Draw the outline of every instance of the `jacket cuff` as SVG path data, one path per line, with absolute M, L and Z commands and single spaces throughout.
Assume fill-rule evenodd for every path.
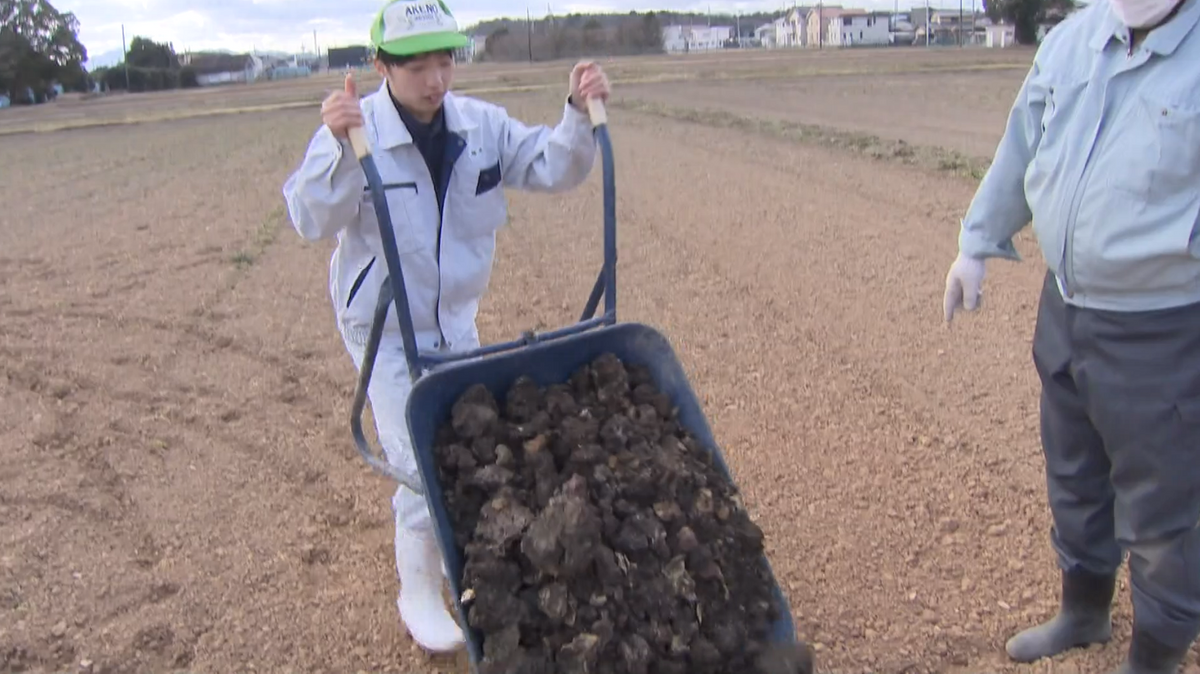
M 591 131 L 591 121 L 588 112 L 579 110 L 572 105 L 570 96 L 568 96 L 564 103 L 564 111 L 562 121 L 564 127 L 573 134 L 583 134 L 590 135 Z
M 959 243 L 959 252 L 965 256 L 982 260 L 993 258 L 1000 258 L 1019 262 L 1023 261 L 1011 239 L 997 243 L 989 241 L 978 232 L 964 227 L 960 230 Z

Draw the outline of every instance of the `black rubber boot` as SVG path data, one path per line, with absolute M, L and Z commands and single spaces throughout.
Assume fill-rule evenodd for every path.
M 1175 674 L 1187 653 L 1189 648 L 1170 648 L 1136 626 L 1136 616 L 1132 642 L 1126 661 L 1113 674 Z
M 1086 572 L 1062 573 L 1062 575 L 1061 605 L 1058 613 L 1052 620 L 1024 631 L 1011 638 L 1006 645 L 1008 656 L 1018 662 L 1030 662 L 1057 655 L 1070 649 L 1108 641 L 1111 637 L 1111 605 L 1115 590 L 1116 575 L 1098 575 Z

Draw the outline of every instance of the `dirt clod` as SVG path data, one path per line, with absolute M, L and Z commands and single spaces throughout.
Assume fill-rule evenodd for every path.
M 435 450 L 456 538 L 465 555 L 463 581 L 470 625 L 483 633 L 483 672 L 648 674 L 660 672 L 802 672 L 806 669 L 780 669 L 778 652 L 766 649 L 769 627 L 780 614 L 762 561 L 763 533 L 751 520 L 731 484 L 712 461 L 712 455 L 681 427 L 667 396 L 657 389 L 647 370 L 606 354 L 574 373 L 567 383 L 541 388 L 529 378 L 518 379 L 498 403 L 483 385 L 470 388 L 454 405 L 451 422 L 441 430 Z

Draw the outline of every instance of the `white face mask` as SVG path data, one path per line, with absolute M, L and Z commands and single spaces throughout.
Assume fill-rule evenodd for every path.
M 1127 27 L 1137 29 L 1156 25 L 1172 12 L 1182 0 L 1111 0 L 1111 4 L 1115 14 Z

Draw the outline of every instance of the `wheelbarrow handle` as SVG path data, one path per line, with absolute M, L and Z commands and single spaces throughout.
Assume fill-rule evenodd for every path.
M 418 349 L 393 228 L 382 181 L 375 166 L 365 131 L 360 126 L 349 129 L 349 141 L 367 176 L 369 190 L 375 207 L 389 279 L 397 309 L 397 316 L 410 377 L 415 383 L 426 370 L 439 365 L 468 360 L 523 347 L 536 342 L 553 340 L 616 322 L 616 264 L 617 258 L 615 176 L 614 163 L 605 104 L 601 99 L 587 98 L 587 111 L 601 153 L 603 166 L 604 262 L 579 321 L 572 325 L 539 335 L 528 332 L 515 341 L 491 345 L 466 352 L 443 354 L 421 354 Z M 606 302 L 602 316 L 594 317 L 602 296 Z
M 588 113 L 593 127 L 598 127 L 607 125 L 607 115 L 605 105 L 602 99 L 594 98 L 587 98 L 587 105 Z
M 425 494 L 421 482 L 401 472 L 373 451 L 363 431 L 362 415 L 366 405 L 370 382 L 389 309 L 394 300 L 397 307 L 397 318 L 400 324 L 404 350 L 410 374 L 415 382 L 419 372 L 418 354 L 406 290 L 383 183 L 373 159 L 365 132 L 360 126 L 348 129 L 349 142 L 364 171 L 379 221 L 385 259 L 389 270 L 389 281 L 380 291 L 364 354 L 351 411 L 351 428 L 356 447 L 366 462 L 377 471 L 390 477 L 419 495 Z
M 361 126 L 348 128 L 348 138 L 356 157 L 360 161 L 370 154 L 370 150 L 365 131 Z
M 388 280 L 397 308 L 397 318 L 401 332 L 402 342 L 410 376 L 415 383 L 421 372 L 420 361 L 406 288 L 384 185 L 374 161 L 364 129 L 360 127 L 353 127 L 348 130 L 350 144 L 364 171 L 377 217 L 383 251 L 388 271 Z M 377 316 L 376 322 L 382 322 Z
M 580 320 L 576 324 L 540 335 L 529 333 L 514 341 L 451 354 L 419 354 L 393 225 L 383 182 L 373 158 L 366 132 L 361 126 L 348 129 L 349 143 L 364 172 L 377 218 L 383 252 L 388 270 L 388 279 L 380 293 L 360 373 L 351 415 L 352 430 L 357 448 L 369 465 L 421 495 L 423 490 L 372 451 L 363 431 L 362 420 L 370 379 L 390 305 L 394 303 L 409 375 L 414 383 L 422 376 L 426 363 L 430 367 L 473 359 L 492 354 L 521 348 L 533 343 L 557 339 L 616 322 L 616 205 L 613 157 L 606 110 L 603 100 L 588 98 L 587 111 L 603 159 L 604 262 Z M 594 317 L 602 295 L 605 301 L 604 315 Z
M 364 433 L 362 417 L 368 398 L 369 386 L 380 344 L 387 314 L 393 299 L 391 285 L 384 285 L 380 292 L 363 357 L 360 376 L 357 383 L 351 410 L 351 427 L 355 445 L 363 459 L 375 470 L 390 477 L 420 496 L 424 496 L 424 488 L 419 479 L 410 476 L 400 471 L 373 451 Z

